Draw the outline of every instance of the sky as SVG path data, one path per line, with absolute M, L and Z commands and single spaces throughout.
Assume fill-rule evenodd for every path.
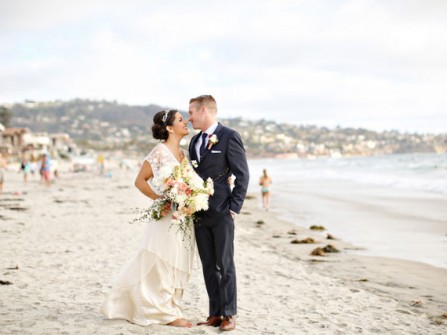
M 35 100 L 104 99 L 132 105 L 154 104 L 187 111 L 189 98 L 204 94 L 212 94 L 217 100 L 219 118 L 240 117 L 253 120 L 264 119 L 287 123 L 333 127 L 359 127 L 377 130 L 398 130 L 404 132 L 447 133 L 447 0 L 227 0 L 223 1 L 121 0 L 0 0 L 0 104 Z

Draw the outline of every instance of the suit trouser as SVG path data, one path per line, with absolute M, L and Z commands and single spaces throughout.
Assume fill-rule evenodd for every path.
M 237 306 L 236 275 L 234 260 L 234 221 L 229 212 L 224 215 L 210 209 L 201 215 L 195 230 L 197 245 L 202 264 L 205 283 L 209 299 L 209 316 L 232 316 L 237 314 Z

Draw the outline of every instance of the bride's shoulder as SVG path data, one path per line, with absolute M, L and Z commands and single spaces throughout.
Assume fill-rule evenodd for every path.
M 162 143 L 164 142 L 160 142 L 158 143 L 154 146 L 150 152 L 150 153 L 163 152 L 164 152 L 166 146 Z
M 164 152 L 163 148 L 163 144 L 160 142 L 152 148 L 152 150 L 147 154 L 146 159 L 147 160 L 159 159 L 163 154 Z

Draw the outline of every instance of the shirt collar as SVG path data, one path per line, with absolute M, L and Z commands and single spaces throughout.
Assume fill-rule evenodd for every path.
M 215 122 L 204 132 L 210 135 L 213 134 L 216 129 L 218 125 L 218 122 L 217 121 Z

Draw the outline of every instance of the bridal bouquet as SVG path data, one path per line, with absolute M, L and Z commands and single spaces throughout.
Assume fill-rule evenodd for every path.
M 194 223 L 195 213 L 202 210 L 207 210 L 209 197 L 214 193 L 214 187 L 213 182 L 210 177 L 205 181 L 194 171 L 186 158 L 180 164 L 173 167 L 168 165 L 160 169 L 158 179 L 153 181 L 158 183 L 163 191 L 162 198 L 156 200 L 147 211 L 152 219 L 159 220 L 168 214 L 172 208 L 172 224 L 176 226 L 178 230 L 188 236 Z

